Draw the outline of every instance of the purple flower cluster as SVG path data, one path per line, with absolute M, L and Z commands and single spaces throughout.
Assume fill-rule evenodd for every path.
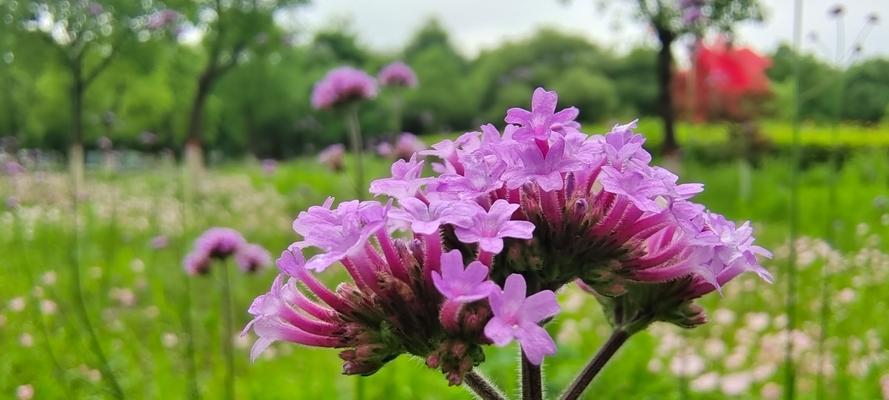
M 405 63 L 398 61 L 389 64 L 382 68 L 378 75 L 378 80 L 382 86 L 403 87 L 414 87 L 418 84 L 418 80 L 413 70 Z
M 208 229 L 197 238 L 191 252 L 187 254 L 183 261 L 183 266 L 188 275 L 200 275 L 208 273 L 213 260 L 224 260 L 233 255 L 239 267 L 246 272 L 254 272 L 263 267 L 271 264 L 271 257 L 265 249 L 258 245 L 248 243 L 239 232 L 230 228 L 214 227 Z M 154 239 L 152 245 L 156 244 Z
M 451 384 L 459 384 L 466 373 L 484 360 L 483 346 L 518 342 L 529 362 L 538 364 L 557 347 L 543 326 L 560 311 L 554 291 L 574 281 L 593 292 L 617 325 L 634 332 L 657 320 L 693 327 L 706 321 L 702 310 L 692 300 L 714 291 L 747 270 L 772 279 L 757 259 L 771 254 L 754 244 L 750 223 L 738 225 L 690 200 L 704 189 L 700 184 L 678 183 L 678 177 L 665 169 L 650 165 L 651 155 L 642 148 L 644 138 L 634 132 L 635 122 L 616 126 L 606 135 L 583 134 L 575 107 L 557 111 L 557 94 L 539 88 L 533 93 L 531 109 L 510 108 L 502 132 L 489 123 L 456 139 L 441 142 L 420 154 L 438 157 L 431 167 L 436 176 L 423 177 L 424 162 L 415 156 L 394 162 L 390 177 L 371 182 L 370 193 L 390 198 L 386 203 L 349 201 L 334 206 L 333 199 L 299 214 L 292 227 L 303 238 L 289 247 L 277 262 L 281 274 L 268 294 L 259 297 L 249 311 L 256 319 L 249 325 L 260 338 L 254 347 L 254 357 L 273 341 L 282 340 L 313 346 L 343 348 L 344 373 L 369 375 L 403 352 L 423 357 L 428 367 L 441 369 Z M 340 264 L 352 278 L 331 291 L 312 275 Z M 311 248 L 313 255 L 306 260 L 301 251 Z
M 373 77 L 362 71 L 352 67 L 339 67 L 330 71 L 319 81 L 315 84 L 311 96 L 311 105 L 316 109 L 327 109 L 351 102 L 374 98 L 377 94 L 377 86 Z

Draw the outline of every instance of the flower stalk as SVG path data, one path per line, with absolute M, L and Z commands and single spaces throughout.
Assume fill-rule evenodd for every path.
M 629 338 L 632 333 L 621 327 L 617 327 L 612 333 L 606 342 L 578 375 L 561 397 L 562 400 L 575 400 L 579 398 L 593 380 L 606 364 Z
M 464 378 L 464 383 L 479 399 L 486 400 L 506 400 L 506 398 L 502 391 L 495 386 L 480 374 L 474 371 L 469 371 Z
M 222 266 L 221 273 L 221 300 L 222 330 L 221 334 L 223 355 L 224 355 L 226 372 L 225 379 L 225 399 L 232 400 L 235 398 L 234 355 L 233 353 L 232 332 L 234 332 L 232 318 L 232 301 L 228 261 L 221 261 Z
M 522 394 L 523 400 L 543 400 L 542 365 L 536 365 L 529 360 L 528 359 L 523 350 L 521 353 L 521 366 Z
M 353 168 L 354 173 L 356 197 L 362 201 L 366 196 L 363 189 L 365 185 L 363 157 L 363 141 L 358 114 L 358 104 L 351 104 L 346 111 L 346 117 L 347 127 L 350 139 L 350 144 L 355 161 Z

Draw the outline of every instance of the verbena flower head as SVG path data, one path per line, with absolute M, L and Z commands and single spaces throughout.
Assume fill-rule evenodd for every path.
M 318 162 L 326 166 L 333 171 L 340 171 L 344 168 L 345 145 L 339 144 L 334 144 L 327 147 L 318 154 Z
M 243 248 L 247 243 L 243 236 L 235 230 L 230 228 L 216 227 L 208 229 L 197 238 L 191 252 L 187 254 L 183 262 L 183 266 L 187 273 L 194 275 L 204 274 L 208 272 L 212 262 L 214 259 L 223 260 L 234 254 Z
M 336 68 L 330 71 L 319 81 L 314 86 L 311 97 L 311 105 L 316 109 L 327 109 L 354 101 L 359 101 L 374 98 L 377 94 L 377 87 L 373 77 L 358 69 L 344 66 Z
M 414 87 L 418 84 L 418 80 L 413 70 L 412 70 L 407 64 L 397 61 L 383 67 L 379 73 L 378 78 L 381 85 L 385 86 L 408 87 Z
M 224 259 L 230 256 L 239 250 L 243 246 L 247 244 L 240 232 L 230 228 L 218 227 L 213 227 L 205 231 L 195 242 L 195 249 L 207 254 L 212 258 Z
M 415 135 L 408 132 L 404 132 L 398 136 L 393 147 L 393 156 L 399 159 L 409 159 L 418 153 L 426 149 L 426 144 Z
M 272 264 L 271 256 L 267 250 L 261 246 L 256 244 L 246 244 L 239 249 L 235 254 L 235 261 L 242 271 L 249 273 L 255 272 L 262 268 Z
M 459 384 L 466 373 L 484 360 L 483 346 L 517 341 L 531 363 L 540 363 L 557 348 L 543 326 L 560 311 L 553 291 L 576 281 L 591 291 L 616 323 L 627 329 L 641 329 L 656 320 L 692 327 L 706 320 L 694 299 L 716 290 L 742 272 L 752 271 L 769 281 L 770 276 L 758 262 L 770 253 L 755 245 L 749 223 L 738 226 L 692 201 L 703 185 L 683 183 L 668 170 L 650 165 L 651 157 L 643 148 L 644 138 L 635 132 L 635 122 L 616 126 L 605 135 L 586 135 L 575 120 L 579 110 L 570 107 L 557 112 L 557 95 L 541 88 L 534 91 L 531 110 L 509 109 L 503 132 L 488 124 L 420 153 L 439 158 L 431 161 L 433 176 L 423 176 L 424 162 L 414 157 L 393 163 L 390 177 L 371 182 L 370 191 L 387 203 L 348 201 L 335 206 L 331 199 L 298 215 L 293 228 L 301 237 L 277 261 L 283 275 L 252 310 L 258 350 L 275 340 L 342 349 L 343 373 L 370 375 L 403 352 L 424 358 L 428 367 L 440 369 L 451 384 Z M 331 290 L 314 277 L 314 273 L 341 266 L 351 278 Z M 305 261 L 302 250 L 314 255 Z

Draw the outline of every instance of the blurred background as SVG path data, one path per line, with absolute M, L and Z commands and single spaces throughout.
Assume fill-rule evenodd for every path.
M 404 355 L 363 382 L 341 374 L 337 352 L 278 344 L 253 364 L 247 358 L 252 339 L 220 327 L 220 275 L 189 277 L 181 263 L 196 236 L 211 226 L 230 226 L 275 254 L 297 239 L 289 226 L 298 212 L 329 197 L 355 198 L 356 155 L 337 146 L 348 144 L 348 119 L 337 110 L 315 110 L 309 102 L 314 85 L 332 69 L 346 64 L 375 76 L 389 63 L 401 60 L 417 74 L 416 86 L 379 86 L 377 95 L 357 105 L 365 157 L 361 172 L 367 180 L 387 174 L 391 161 L 489 122 L 501 127 L 507 107 L 528 107 L 533 89 L 541 86 L 559 93 L 560 106 L 578 106 L 584 133 L 605 133 L 615 124 L 637 119 L 649 151 L 683 180 L 707 185 L 698 201 L 735 220 L 752 220 L 761 244 L 777 254 L 767 265 L 778 278 L 770 287 L 748 277 L 704 301 L 712 322 L 692 331 L 659 325 L 633 339 L 589 389 L 589 398 L 709 399 L 714 398 L 889 399 L 889 328 L 881 318 L 889 304 L 885 291 L 889 274 L 889 32 L 881 18 L 889 15 L 889 1 L 805 1 L 802 10 L 783 0 L 461 1 L 447 2 L 300 0 L 0 0 L 0 201 L 0 378 L 0 398 L 221 398 L 226 379 L 221 342 L 234 343 L 237 398 L 470 398 L 461 388 L 449 388 L 439 373 Z M 596 302 L 574 287 L 559 294 L 565 312 L 548 327 L 561 347 L 547 365 L 548 392 L 558 393 L 610 332 Z M 252 274 L 232 273 L 235 330 L 250 320 L 246 310 L 253 298 L 266 290 L 276 272 L 271 267 Z M 491 349 L 482 370 L 513 393 L 516 362 L 512 349 Z

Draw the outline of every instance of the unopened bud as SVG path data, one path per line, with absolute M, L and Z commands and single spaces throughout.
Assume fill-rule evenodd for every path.
M 468 347 L 464 342 L 460 341 L 455 341 L 450 347 L 450 354 L 455 358 L 459 359 L 463 359 L 466 354 Z
M 426 357 L 425 362 L 425 363 L 429 368 L 436 369 L 441 365 L 441 360 L 437 353 L 433 353 Z

